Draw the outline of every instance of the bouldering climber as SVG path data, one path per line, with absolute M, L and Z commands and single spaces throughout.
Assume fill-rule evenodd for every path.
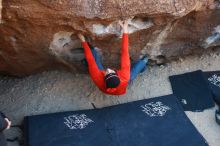
M 1 111 L 0 114 L 0 146 L 6 146 L 7 144 L 6 140 L 3 134 L 3 131 L 10 128 L 11 124 L 11 122 Z
M 122 42 L 121 57 L 121 66 L 120 70 L 115 70 L 108 68 L 105 70 L 101 63 L 99 56 L 96 51 L 92 46 L 87 43 L 85 38 L 82 34 L 78 34 L 78 36 L 82 42 L 87 63 L 88 63 L 88 67 L 90 75 L 92 79 L 98 88 L 102 91 L 107 94 L 116 95 L 121 95 L 126 93 L 126 88 L 129 82 L 130 82 L 136 78 L 139 73 L 145 71 L 148 60 L 146 55 L 144 55 L 135 63 L 131 66 L 129 53 L 128 44 L 128 23 L 129 22 L 125 21 L 124 22 L 120 21 L 119 23 L 123 30 Z

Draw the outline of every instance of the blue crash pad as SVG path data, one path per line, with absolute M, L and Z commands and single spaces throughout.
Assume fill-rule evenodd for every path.
M 190 145 L 195 146 L 206 146 L 208 145 L 205 140 L 186 116 L 180 103 L 175 96 L 171 95 L 143 100 L 124 104 L 98 109 L 59 113 L 25 117 L 24 124 L 25 122 L 25 141 L 27 146 L 178 146 L 186 146 Z

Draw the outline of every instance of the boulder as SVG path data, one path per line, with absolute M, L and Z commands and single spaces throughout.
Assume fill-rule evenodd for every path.
M 83 50 L 80 42 L 77 37 L 77 33 L 83 33 L 91 44 L 95 46 L 103 62 L 104 66 L 118 67 L 119 63 L 121 40 L 121 30 L 118 21 L 126 18 L 129 22 L 129 45 L 131 60 L 134 61 L 142 54 L 147 54 L 150 60 L 151 64 L 161 64 L 192 54 L 199 54 L 213 47 L 217 48 L 220 44 L 220 5 L 218 0 L 137 0 L 62 0 L 0 0 L 0 73 L 22 76 L 42 71 L 54 69 L 63 69 L 74 72 L 83 73 L 87 71 L 84 58 Z

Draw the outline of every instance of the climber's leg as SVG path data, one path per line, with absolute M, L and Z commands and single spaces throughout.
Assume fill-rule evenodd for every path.
M 98 67 L 100 70 L 104 70 L 104 68 L 101 62 L 100 56 L 97 54 L 97 52 L 92 45 L 89 45 L 91 50 L 96 62 Z
M 97 54 L 97 52 L 92 45 L 89 44 L 89 46 L 93 55 L 94 58 L 97 64 L 97 65 L 100 70 L 104 70 L 104 68 L 101 62 L 100 56 Z M 88 64 L 86 60 L 87 59 L 83 59 L 82 63 L 83 61 L 83 65 L 84 63 L 87 67 L 88 65 Z
M 137 76 L 138 74 L 146 70 L 147 66 L 148 59 L 145 55 L 144 57 L 140 59 L 135 63 L 131 65 L 130 80 L 130 82 L 134 80 Z

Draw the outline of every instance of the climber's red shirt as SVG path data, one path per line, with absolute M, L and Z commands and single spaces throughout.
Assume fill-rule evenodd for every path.
M 130 79 L 130 60 L 128 46 L 128 34 L 124 32 L 122 40 L 121 59 L 121 69 L 116 71 L 120 80 L 120 85 L 116 88 L 111 90 L 107 90 L 105 80 L 104 81 L 105 71 L 103 70 L 99 70 L 99 69 L 94 58 L 92 53 L 87 43 L 88 42 L 83 42 L 82 44 L 84 48 L 85 54 L 86 59 L 88 63 L 89 72 L 92 79 L 99 89 L 105 93 L 113 95 L 121 95 L 126 93 L 126 89 L 129 81 Z

